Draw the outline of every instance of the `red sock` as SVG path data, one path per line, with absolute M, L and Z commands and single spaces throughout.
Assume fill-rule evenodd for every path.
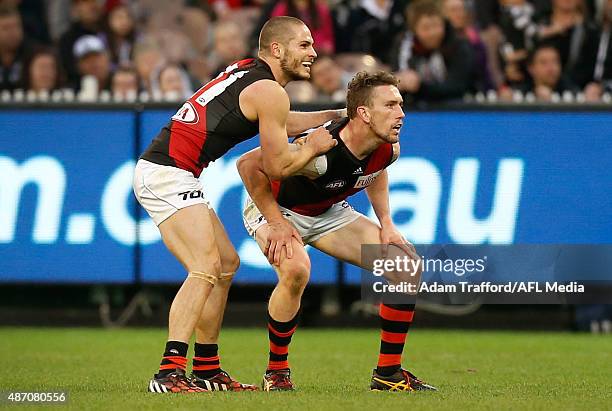
M 297 327 L 297 323 L 299 315 L 299 312 L 294 318 L 287 322 L 281 322 L 274 320 L 268 313 L 268 326 L 270 346 L 269 357 L 269 362 L 267 370 L 274 370 L 289 369 L 288 356 L 288 350 L 291 339 Z
M 401 359 L 406 338 L 414 313 L 414 304 L 380 304 L 381 331 L 381 338 L 380 351 L 377 368 L 377 374 L 386 376 L 391 375 L 398 371 L 401 367 Z

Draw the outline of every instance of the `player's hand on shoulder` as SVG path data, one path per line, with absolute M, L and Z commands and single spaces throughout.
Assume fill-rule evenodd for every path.
M 323 127 L 319 127 L 314 131 L 307 136 L 305 143 L 305 145 L 310 147 L 316 155 L 325 153 L 338 144 L 337 140 L 333 138 L 331 134 L 328 130 Z

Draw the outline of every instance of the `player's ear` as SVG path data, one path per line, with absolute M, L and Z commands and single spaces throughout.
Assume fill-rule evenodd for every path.
M 365 123 L 369 124 L 370 122 L 370 114 L 368 108 L 364 106 L 359 106 L 357 109 L 357 114 Z
M 272 42 L 270 46 L 271 52 L 274 58 L 280 58 L 282 53 L 282 47 L 280 43 L 278 42 Z

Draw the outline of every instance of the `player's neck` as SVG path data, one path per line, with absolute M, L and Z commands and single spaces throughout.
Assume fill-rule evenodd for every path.
M 362 160 L 376 150 L 382 143 L 379 138 L 373 138 L 371 131 L 355 121 L 350 121 L 345 128 L 341 130 L 340 137 L 351 153 L 358 159 Z
M 286 77 L 279 63 L 268 56 L 260 54 L 258 56 L 260 60 L 264 61 L 269 66 L 271 70 L 275 80 L 284 88 L 291 80 Z

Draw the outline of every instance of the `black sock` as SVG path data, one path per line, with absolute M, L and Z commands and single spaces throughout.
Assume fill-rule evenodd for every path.
M 300 312 L 298 312 L 289 322 L 282 322 L 274 320 L 269 313 L 268 316 L 268 325 L 270 349 L 269 354 L 269 361 L 267 371 L 285 369 L 289 369 L 288 356 L 288 351 L 291 340 L 297 326 L 299 316 Z
M 195 343 L 195 354 L 192 362 L 193 364 L 193 374 L 200 378 L 209 378 L 214 376 L 221 371 L 220 364 L 220 360 L 218 354 L 218 344 L 205 344 Z
M 167 341 L 162 360 L 159 369 L 158 376 L 163 376 L 171 373 L 178 368 L 184 371 L 186 368 L 187 359 L 186 359 L 188 348 L 188 344 L 180 341 Z

